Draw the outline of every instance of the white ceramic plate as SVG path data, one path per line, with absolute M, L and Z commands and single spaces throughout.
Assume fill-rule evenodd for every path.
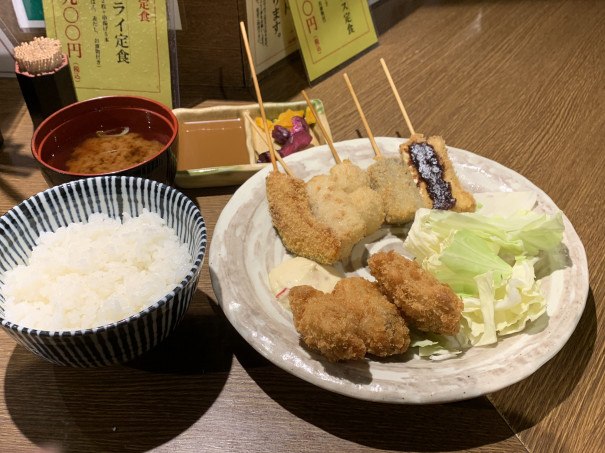
M 368 359 L 334 364 L 302 345 L 293 323 L 291 313 L 280 305 L 271 292 L 268 281 L 268 272 L 286 258 L 286 251 L 272 225 L 265 194 L 265 179 L 270 168 L 265 168 L 251 178 L 238 189 L 223 211 L 217 223 L 209 250 L 209 263 L 213 287 L 219 304 L 234 327 L 257 351 L 279 367 L 307 381 L 325 389 L 360 399 L 412 404 L 440 403 L 466 399 L 502 389 L 530 375 L 558 352 L 570 337 L 582 314 L 588 291 L 588 272 L 585 252 L 582 244 L 568 219 L 564 216 L 565 232 L 563 241 L 569 252 L 568 267 L 556 271 L 543 279 L 543 288 L 547 301 L 547 313 L 521 333 L 501 339 L 496 346 L 471 348 L 459 357 L 442 361 L 433 361 L 419 358 L 409 351 L 405 356 L 382 360 Z M 469 152 L 449 147 L 449 155 L 465 188 L 472 192 L 515 191 L 535 191 L 537 195 L 537 211 L 552 213 L 559 209 L 546 194 L 519 174 L 495 162 Z M 289 156 L 286 162 L 296 176 L 306 180 L 317 174 L 326 173 L 334 163 L 328 146 L 321 146 L 306 152 Z M 362 257 L 386 248 L 396 248 L 401 241 L 397 234 L 386 229 L 355 248 L 351 261 L 345 267 L 349 275 L 368 276 Z M 373 161 L 374 154 L 367 138 L 336 143 L 337 154 L 366 169 Z M 403 139 L 378 137 L 376 141 L 384 156 L 395 156 Z

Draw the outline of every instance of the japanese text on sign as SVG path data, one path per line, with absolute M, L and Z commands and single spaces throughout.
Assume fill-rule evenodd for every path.
M 377 42 L 377 37 L 373 24 L 368 5 L 367 0 L 290 0 L 290 4 L 294 22 L 301 50 L 309 78 L 313 80 L 348 60 Z
M 297 38 L 288 1 L 284 0 L 246 0 L 248 20 L 247 27 L 251 50 L 257 72 L 262 71 L 299 48 Z
M 78 98 L 83 99 L 109 94 L 131 94 L 149 97 L 172 107 L 172 96 L 166 8 L 166 0 L 43 0 L 47 36 L 59 39 L 70 62 Z

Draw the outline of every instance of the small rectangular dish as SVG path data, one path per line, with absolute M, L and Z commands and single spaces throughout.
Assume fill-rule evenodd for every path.
M 242 104 L 195 108 L 180 108 L 172 110 L 178 121 L 179 131 L 176 142 L 177 168 L 175 184 L 182 188 L 194 188 L 239 185 L 255 173 L 271 163 L 258 163 L 259 156 L 269 150 L 262 124 L 260 108 L 258 104 Z M 315 121 L 305 101 L 281 103 L 264 103 L 266 118 L 273 124 L 285 124 L 292 115 L 301 114 L 309 123 L 309 133 L 313 139 L 307 148 L 328 143 L 320 128 Z M 330 140 L 331 135 L 323 104 L 319 99 L 311 101 Z M 274 150 L 278 150 L 283 147 L 274 140 Z

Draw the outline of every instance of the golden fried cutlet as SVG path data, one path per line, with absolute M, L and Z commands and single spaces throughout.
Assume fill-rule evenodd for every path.
M 450 286 L 439 282 L 436 278 L 422 268 L 417 262 L 410 260 L 392 250 L 388 252 L 380 252 L 371 256 L 368 261 L 371 274 L 377 281 L 381 291 L 401 310 L 406 321 L 420 330 L 439 334 L 450 335 L 458 333 L 463 305 L 461 298 L 456 295 Z
M 343 190 L 347 193 L 351 193 L 361 187 L 369 187 L 370 181 L 367 172 L 351 162 L 348 158 L 330 168 L 330 178 L 337 186 L 339 188 Z
M 333 230 L 315 218 L 312 214 L 304 181 L 274 170 L 270 172 L 266 179 L 266 193 L 273 224 L 279 234 L 286 249 L 297 255 L 308 258 L 322 264 L 332 264 L 340 259 L 342 243 Z
M 370 181 L 368 173 L 347 159 L 331 167 L 329 175 L 320 175 L 313 178 L 306 184 L 312 200 L 318 200 L 311 194 L 318 191 L 322 188 L 330 187 L 331 191 L 340 193 L 339 197 L 348 200 L 348 210 L 359 214 L 365 223 L 365 236 L 373 233 L 381 227 L 384 221 L 384 211 L 382 198 L 370 188 Z M 334 205 L 329 204 L 321 209 L 329 216 L 335 215 L 330 212 Z M 325 222 L 331 225 L 326 217 Z M 314 202 L 312 207 L 315 212 Z
M 444 139 L 439 136 L 432 136 L 427 139 L 421 134 L 414 134 L 409 141 L 400 146 L 400 153 L 403 160 L 410 170 L 414 179 L 418 186 L 426 207 L 440 209 L 449 209 L 459 212 L 473 212 L 476 208 L 476 203 L 473 195 L 463 189 L 447 153 Z
M 351 202 L 349 195 L 334 184 L 329 176 L 325 175 L 319 175 L 312 178 L 307 184 L 307 192 L 312 214 L 320 222 L 326 225 L 329 225 L 341 242 L 341 251 L 339 259 L 343 260 L 349 257 L 354 246 L 358 242 L 366 235 L 366 224 L 364 219 Z
M 363 358 L 367 353 L 382 357 L 404 353 L 410 344 L 409 330 L 396 307 L 381 294 L 376 284 L 360 277 L 341 279 L 329 295 L 308 286 L 298 286 L 290 289 L 289 300 L 294 317 L 295 328 L 301 335 L 303 341 L 311 348 L 320 351 L 328 360 L 333 361 Z
M 370 180 L 371 187 L 382 197 L 385 214 L 385 221 L 389 224 L 403 224 L 413 220 L 416 212 L 420 208 L 425 207 L 422 197 L 410 172 L 403 162 L 400 158 L 380 158 L 373 164 L 367 170 Z
M 354 207 L 364 220 L 366 225 L 366 236 L 376 232 L 382 225 L 384 223 L 385 215 L 382 198 L 379 194 L 368 186 L 360 187 L 359 188 L 348 194 L 353 207 Z

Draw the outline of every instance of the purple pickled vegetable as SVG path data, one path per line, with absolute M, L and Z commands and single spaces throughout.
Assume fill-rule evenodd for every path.
M 266 163 L 271 162 L 270 151 L 267 151 L 260 154 L 257 160 L 257 163 Z
M 289 155 L 304 149 L 311 143 L 313 138 L 309 132 L 309 126 L 303 117 L 295 116 L 292 119 L 292 132 L 280 125 L 275 125 L 271 135 L 277 144 L 282 145 L 281 149 L 276 151 L 281 157 L 285 157 Z M 266 163 L 271 162 L 270 152 L 268 151 L 260 154 L 257 160 L 258 163 Z
M 303 130 L 292 134 L 287 144 L 280 150 L 280 154 L 284 157 L 301 150 L 305 148 L 310 144 L 312 140 L 312 136 L 306 131 Z
M 307 132 L 309 131 L 309 126 L 306 121 L 302 117 L 298 116 L 294 116 L 291 121 L 292 123 L 292 134 L 295 134 L 302 131 Z
M 272 132 L 272 136 L 276 143 L 280 145 L 285 145 L 288 140 L 289 139 L 291 134 L 289 130 L 286 128 L 280 125 L 275 125 Z

